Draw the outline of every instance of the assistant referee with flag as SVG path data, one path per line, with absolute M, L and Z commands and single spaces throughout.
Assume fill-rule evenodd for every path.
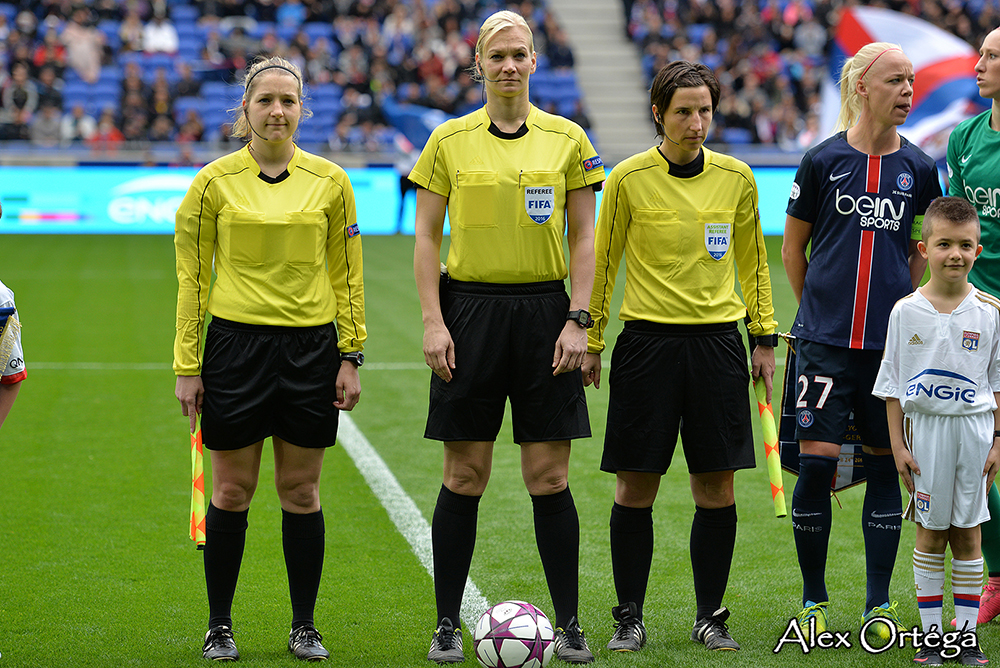
M 695 508 L 689 543 L 697 607 L 691 639 L 713 650 L 739 650 L 726 626 L 729 611 L 722 606 L 736 538 L 737 519 L 734 491 L 734 470 L 755 466 L 748 385 L 747 357 L 736 323 L 746 318 L 752 341 L 752 376 L 763 376 L 770 402 L 776 340 L 768 266 L 758 211 L 758 192 L 750 168 L 741 161 L 703 148 L 721 91 L 713 72 L 703 65 L 678 60 L 663 67 L 654 79 L 650 92 L 651 114 L 661 144 L 619 163 L 609 176 L 596 227 L 596 272 L 590 307 L 595 319 L 583 368 L 585 383 L 600 386 L 601 356 L 618 266 L 624 252 L 627 278 L 620 318 L 626 322 L 613 351 L 607 428 L 601 470 L 617 474 L 616 493 L 610 521 L 612 561 L 618 604 L 611 610 L 617 626 L 608 648 L 615 651 L 638 651 L 647 641 L 642 615 L 653 550 L 652 506 L 681 434 Z M 737 271 L 746 305 L 734 288 Z

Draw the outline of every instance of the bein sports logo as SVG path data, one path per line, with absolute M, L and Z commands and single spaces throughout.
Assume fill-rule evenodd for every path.
M 127 181 L 111 190 L 111 198 L 107 208 L 108 217 L 115 223 L 125 225 L 156 225 L 173 224 L 176 212 L 184 196 L 192 181 L 192 177 L 170 174 L 161 174 L 141 177 Z
M 941 401 L 952 401 L 973 404 L 976 398 L 976 383 L 970 379 L 954 372 L 938 369 L 926 369 L 907 381 L 906 397 L 919 398 L 921 394 Z M 934 377 L 943 378 L 970 384 L 972 388 L 964 388 L 948 382 L 935 382 L 927 377 Z M 925 377 L 925 381 L 917 380 Z

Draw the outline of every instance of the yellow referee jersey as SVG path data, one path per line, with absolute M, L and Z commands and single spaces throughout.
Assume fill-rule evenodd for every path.
M 595 232 L 596 272 L 590 307 L 596 325 L 589 331 L 588 352 L 601 353 L 605 347 L 603 333 L 609 317 L 610 303 L 622 254 L 626 257 L 626 286 L 619 318 L 670 324 L 707 324 L 733 322 L 750 315 L 749 333 L 757 336 L 775 332 L 770 281 L 762 231 L 759 219 L 757 189 L 750 167 L 735 158 L 704 149 L 704 169 L 694 177 L 680 178 L 669 174 L 669 164 L 656 147 L 620 162 L 608 176 Z M 746 305 L 741 300 L 735 286 L 737 270 Z
M 409 176 L 415 184 L 447 198 L 451 237 L 447 265 L 450 276 L 456 280 L 493 283 L 522 283 L 563 279 L 568 275 L 563 247 L 566 191 L 599 184 L 604 180 L 604 166 L 583 130 L 575 123 L 532 107 L 520 132 L 512 134 L 504 133 L 493 126 L 484 108 L 460 118 L 447 121 L 435 129 Z
M 292 327 L 316 326 L 336 320 L 340 352 L 361 351 L 366 340 L 361 245 L 352 187 L 344 170 L 333 163 L 296 147 L 285 178 L 271 179 L 263 175 L 246 146 L 201 168 L 177 211 L 175 232 L 176 266 L 179 285 L 174 353 L 174 372 L 179 375 L 199 375 L 201 368 L 201 340 L 206 310 L 215 316 L 242 323 Z M 217 275 L 210 291 L 213 270 Z

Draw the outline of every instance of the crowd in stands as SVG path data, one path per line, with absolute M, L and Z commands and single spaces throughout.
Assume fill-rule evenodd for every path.
M 710 2 L 691 0 L 624 0 L 628 35 L 641 50 L 644 70 L 650 80 L 663 64 L 679 58 L 703 62 L 716 72 L 723 90 L 713 129 L 717 142 L 772 144 L 791 150 L 802 150 L 819 141 L 820 85 L 828 70 L 827 47 L 844 9 L 853 5 L 877 6 L 918 16 L 966 40 L 977 52 L 986 34 L 1000 24 L 1000 2 L 996 0 L 877 0 L 860 3 L 854 0 L 718 0 Z
M 43 148 L 85 141 L 100 151 L 161 141 L 228 143 L 228 110 L 238 105 L 236 82 L 254 56 L 283 55 L 303 69 L 312 119 L 301 127 L 300 142 L 339 151 L 391 151 L 400 143 L 386 113 L 393 105 L 412 103 L 458 116 L 482 105 L 482 89 L 469 74 L 478 27 L 485 15 L 508 6 L 525 15 L 533 29 L 540 63 L 531 88 L 534 103 L 590 128 L 574 73 L 574 57 L 563 29 L 543 0 L 193 0 L 188 3 L 163 0 L 0 0 L 0 139 L 28 140 Z M 802 150 L 817 141 L 820 82 L 826 74 L 826 46 L 844 8 L 856 0 L 623 0 L 628 35 L 641 51 L 645 73 L 650 77 L 665 63 L 678 58 L 707 63 L 720 76 L 722 95 L 712 139 L 729 143 L 774 144 L 790 150 Z M 1000 24 L 1000 0 L 876 0 L 872 3 L 922 16 L 966 39 L 977 50 L 985 33 Z
M 509 3 L 498 0 L 190 0 L 190 4 L 163 0 L 21 0 L 0 5 L 0 139 L 29 140 L 38 146 L 56 147 L 83 140 L 101 151 L 159 141 L 228 143 L 228 110 L 238 105 L 238 79 L 256 56 L 283 55 L 304 71 L 307 101 L 315 116 L 300 127 L 300 141 L 340 151 L 393 151 L 399 143 L 386 115 L 387 104 L 411 103 L 458 115 L 480 107 L 482 91 L 469 74 L 478 28 L 484 15 L 511 6 L 527 17 L 534 31 L 541 75 L 563 78 L 561 97 L 543 97 L 548 86 L 540 86 L 539 105 L 587 124 L 572 69 L 574 60 L 565 35 L 542 0 Z

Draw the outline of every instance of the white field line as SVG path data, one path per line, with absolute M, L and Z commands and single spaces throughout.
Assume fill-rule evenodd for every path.
M 431 528 L 411 498 L 403 489 L 390 469 L 348 415 L 341 412 L 338 434 L 338 440 L 355 464 L 399 531 L 410 545 L 414 553 L 433 579 L 433 564 L 431 538 Z M 490 604 L 469 577 L 466 583 L 460 615 L 465 626 L 471 632 L 482 614 Z

